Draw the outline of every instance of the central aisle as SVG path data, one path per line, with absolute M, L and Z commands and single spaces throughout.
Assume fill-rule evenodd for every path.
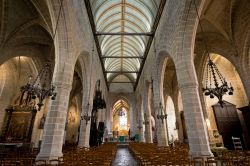
M 138 163 L 133 156 L 132 156 L 127 147 L 118 147 L 117 150 L 116 156 L 114 162 L 113 160 L 112 166 L 136 166 L 140 165 Z

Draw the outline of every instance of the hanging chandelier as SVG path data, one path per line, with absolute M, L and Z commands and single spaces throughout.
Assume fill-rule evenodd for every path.
M 90 104 L 88 103 L 87 105 L 85 114 L 82 116 L 81 115 L 81 120 L 85 120 L 87 126 L 89 120 L 91 119 L 91 116 L 88 115 L 88 111 L 89 111 Z
M 163 110 L 163 106 L 161 102 L 159 104 L 158 114 L 157 115 L 157 119 L 161 119 L 163 124 L 165 118 L 166 120 L 167 118 L 167 114 L 165 114 Z
M 218 69 L 216 65 L 211 59 L 208 49 L 208 47 L 207 43 L 205 39 L 205 35 L 203 35 L 203 41 L 205 48 L 206 53 L 208 57 L 208 60 L 206 68 L 205 85 L 204 87 L 204 84 L 202 90 L 205 96 L 209 96 L 212 100 L 215 96 L 216 97 L 218 98 L 218 102 L 223 108 L 223 96 L 227 94 L 229 95 L 233 95 L 233 93 L 234 89 L 230 83 L 230 86 L 229 86 L 226 80 L 222 75 Z M 200 26 L 201 34 L 204 34 L 203 28 L 200 21 L 200 15 L 199 17 L 197 6 L 195 0 L 194 1 L 194 3 L 196 12 L 198 19 L 198 25 Z
M 49 63 L 46 63 L 45 65 L 34 79 L 32 81 L 32 76 L 29 77 L 29 81 L 25 85 L 20 88 L 23 97 L 26 93 L 28 99 L 30 98 L 36 101 L 37 99 L 38 101 L 37 105 L 38 107 L 39 112 L 44 104 L 44 101 L 45 99 L 50 97 L 52 99 L 50 100 L 55 100 L 56 96 L 56 93 L 54 92 L 55 88 L 55 86 L 51 84 L 52 76 L 53 72 L 52 74 L 51 68 Z M 53 44 L 57 31 L 59 20 L 63 6 L 63 0 L 61 0 L 60 3 L 59 13 L 58 14 L 55 27 L 55 30 L 52 36 Z M 50 57 L 52 53 L 53 48 L 52 46 L 50 52 L 49 57 Z
M 30 98 L 34 100 L 38 99 L 38 104 L 37 102 L 38 110 L 40 111 L 42 106 L 45 104 L 43 103 L 46 98 L 51 97 L 51 100 L 55 100 L 56 96 L 56 93 L 54 92 L 55 88 L 56 87 L 49 82 L 51 82 L 52 74 L 50 67 L 51 66 L 47 63 L 41 70 L 38 74 L 36 78 L 33 80 L 32 81 L 32 76 L 29 77 L 29 80 L 26 85 L 25 85 L 20 88 L 22 95 L 22 96 L 27 95 L 27 98 Z
M 208 54 L 209 59 L 207 65 L 206 76 L 205 81 L 205 85 L 202 89 L 203 92 L 205 96 L 209 96 L 212 100 L 215 96 L 216 97 L 218 98 L 218 102 L 223 108 L 223 95 L 229 94 L 227 95 L 233 95 L 234 88 L 231 85 L 229 86 L 226 80 L 219 71 L 217 67 L 213 61 L 211 60 L 209 55 Z

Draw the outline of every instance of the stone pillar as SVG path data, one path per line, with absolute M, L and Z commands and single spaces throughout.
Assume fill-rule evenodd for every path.
M 156 117 L 156 121 L 157 135 L 157 145 L 160 146 L 168 146 L 168 139 L 167 132 L 166 122 L 165 118 L 163 121 L 161 119 L 157 119 Z M 159 105 L 155 104 L 155 106 L 154 106 L 156 114 L 161 111 Z
M 159 111 L 164 111 L 165 113 L 165 109 L 163 108 L 163 110 L 160 110 L 159 103 L 161 102 L 163 98 L 164 97 L 160 97 L 163 95 L 161 89 L 162 89 L 162 85 L 159 83 L 159 79 L 157 74 L 154 75 L 153 90 L 154 109 L 155 115 L 155 119 L 157 135 L 157 142 L 158 146 L 168 146 L 168 140 L 167 131 L 166 122 L 165 118 L 163 121 L 161 119 L 157 119 L 157 115 L 161 112 Z M 162 102 L 163 103 L 163 107 L 164 106 L 164 103 Z
M 153 142 L 152 139 L 152 131 L 151 118 L 150 120 L 151 116 L 151 111 L 149 98 L 149 94 L 151 94 L 150 91 L 152 86 L 150 82 L 147 81 L 146 84 L 143 97 L 143 101 L 144 115 L 145 134 L 145 140 L 147 143 L 151 143 Z
M 130 119 L 129 120 L 130 128 L 129 126 L 130 134 L 129 136 L 132 137 L 134 133 L 134 128 L 135 124 L 133 123 L 134 119 L 133 111 L 131 107 L 133 106 L 130 106 L 129 111 Z
M 134 102 L 132 102 L 130 108 L 130 135 L 131 137 L 135 136 L 135 135 L 137 131 L 137 127 L 136 129 L 137 125 L 136 127 L 137 122 L 136 111 L 136 107 Z M 133 101 L 132 99 L 131 101 Z M 132 113 L 132 117 L 131 115 Z
M 112 120 L 113 122 L 112 115 L 112 106 L 111 108 L 108 104 L 107 108 L 109 109 L 105 109 L 109 112 L 106 113 L 106 126 L 108 130 L 109 133 L 112 133 Z
M 61 82 L 56 82 L 54 85 L 56 86 L 56 90 L 57 94 L 56 100 L 51 102 L 50 108 L 47 115 L 45 124 L 44 129 L 43 138 L 40 151 L 36 159 L 37 160 L 41 160 L 39 159 L 45 160 L 58 159 L 58 157 L 62 157 L 63 156 L 62 151 L 63 142 L 66 119 L 68 107 L 69 97 L 72 85 Z
M 150 115 L 146 113 L 144 114 L 145 116 L 144 117 L 145 131 L 145 139 L 146 143 L 152 143 L 153 142 L 152 139 L 152 131 L 151 127 L 152 129 L 151 125 L 152 127 L 151 122 Z
M 198 90 L 198 83 L 192 82 L 194 83 L 185 83 L 181 82 L 180 84 L 180 88 L 182 96 L 184 112 L 186 126 L 187 130 L 190 153 L 193 156 L 212 156 L 209 145 L 209 141 L 207 133 L 207 131 L 204 119 Z
M 86 120 L 84 118 L 85 114 L 86 116 L 88 111 L 88 115 L 89 117 L 91 116 L 91 112 L 90 109 L 93 106 L 85 104 L 85 106 L 82 106 L 81 120 L 80 123 L 80 131 L 79 136 L 78 147 L 89 147 L 89 137 L 90 133 L 91 117 L 90 119 L 86 124 Z
M 139 129 L 140 138 L 140 142 L 145 142 L 145 134 L 144 136 L 145 132 L 144 134 L 145 129 L 144 131 L 144 126 L 143 122 L 144 122 L 143 110 L 144 106 L 143 105 L 143 101 L 142 104 L 140 108 L 141 108 L 139 112 L 139 120 L 138 124 L 140 128 Z
M 143 121 L 139 119 L 138 124 L 138 130 L 140 137 L 140 142 L 145 142 L 144 132 L 143 125 Z

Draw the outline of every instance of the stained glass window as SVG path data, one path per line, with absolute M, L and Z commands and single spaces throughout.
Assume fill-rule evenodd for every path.
M 121 110 L 123 113 L 123 115 L 119 117 L 119 122 L 120 128 L 118 129 L 123 130 L 127 130 L 127 112 L 125 108 L 123 106 Z

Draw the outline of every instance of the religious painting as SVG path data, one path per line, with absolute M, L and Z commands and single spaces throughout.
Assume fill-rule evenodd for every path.
M 9 125 L 7 132 L 7 135 L 11 137 L 12 139 L 12 141 L 21 141 L 27 139 L 28 139 L 29 129 L 32 116 L 33 115 L 29 112 L 13 112 L 11 116 L 10 122 Z

